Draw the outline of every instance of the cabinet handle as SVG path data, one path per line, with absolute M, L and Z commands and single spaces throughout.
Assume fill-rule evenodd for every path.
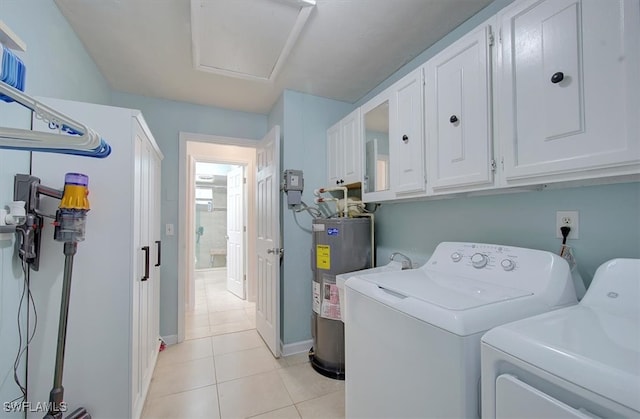
M 453 115 L 449 118 L 449 122 L 453 124 L 454 124 L 459 121 L 458 117 L 455 115 Z
M 408 144 L 409 138 L 406 134 L 402 136 L 402 141 L 406 144 L 407 142 Z
M 144 275 L 141 279 L 141 281 L 147 281 L 149 278 L 149 262 L 150 264 L 149 257 L 149 253 L 150 249 L 149 246 L 145 246 L 140 249 L 145 252 L 145 266 Z
M 556 84 L 560 82 L 564 79 L 564 73 L 562 72 L 557 72 L 553 74 L 551 78 L 551 82 L 554 84 Z
M 157 267 L 161 266 L 161 241 L 155 241 L 155 242 L 157 246 L 157 263 L 153 266 Z

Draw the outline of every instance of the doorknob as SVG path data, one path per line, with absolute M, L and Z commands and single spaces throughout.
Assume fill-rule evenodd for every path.
M 267 249 L 267 253 L 270 254 L 276 254 L 281 255 L 284 253 L 284 249 L 280 248 L 269 248 L 271 249 Z

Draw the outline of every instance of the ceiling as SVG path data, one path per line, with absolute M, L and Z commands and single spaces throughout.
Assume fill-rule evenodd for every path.
M 354 103 L 409 61 L 493 0 L 185 0 L 54 0 L 113 89 L 128 93 L 249 112 L 268 113 L 285 88 L 333 99 Z

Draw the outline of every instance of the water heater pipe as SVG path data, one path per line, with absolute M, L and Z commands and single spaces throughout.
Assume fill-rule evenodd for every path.
M 345 205 L 342 216 L 345 218 L 348 216 L 348 210 L 347 199 L 348 187 L 340 187 L 320 188 L 314 190 L 314 196 L 319 197 L 322 193 L 338 191 L 342 191 L 343 193 Z M 315 200 L 316 203 L 336 200 L 338 199 L 332 198 L 333 199 L 327 198 L 322 198 L 321 197 L 322 201 Z

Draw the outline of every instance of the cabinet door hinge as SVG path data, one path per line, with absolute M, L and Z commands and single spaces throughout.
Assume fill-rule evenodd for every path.
M 501 43 L 502 43 L 502 28 L 500 28 L 498 32 L 498 42 Z
M 490 165 L 491 171 L 495 173 L 497 166 L 495 159 L 492 159 Z
M 247 226 L 243 226 L 243 232 L 246 232 L 247 230 Z
M 495 39 L 493 31 L 491 26 L 489 26 L 488 29 L 488 45 L 490 46 L 494 46 L 495 42 Z
M 504 172 L 504 157 L 502 157 L 501 160 L 501 168 Z
M 247 278 L 246 274 L 243 274 L 243 281 L 245 281 L 246 283 Z
M 245 176 L 243 179 L 243 184 L 246 184 L 247 183 L 247 179 Z

